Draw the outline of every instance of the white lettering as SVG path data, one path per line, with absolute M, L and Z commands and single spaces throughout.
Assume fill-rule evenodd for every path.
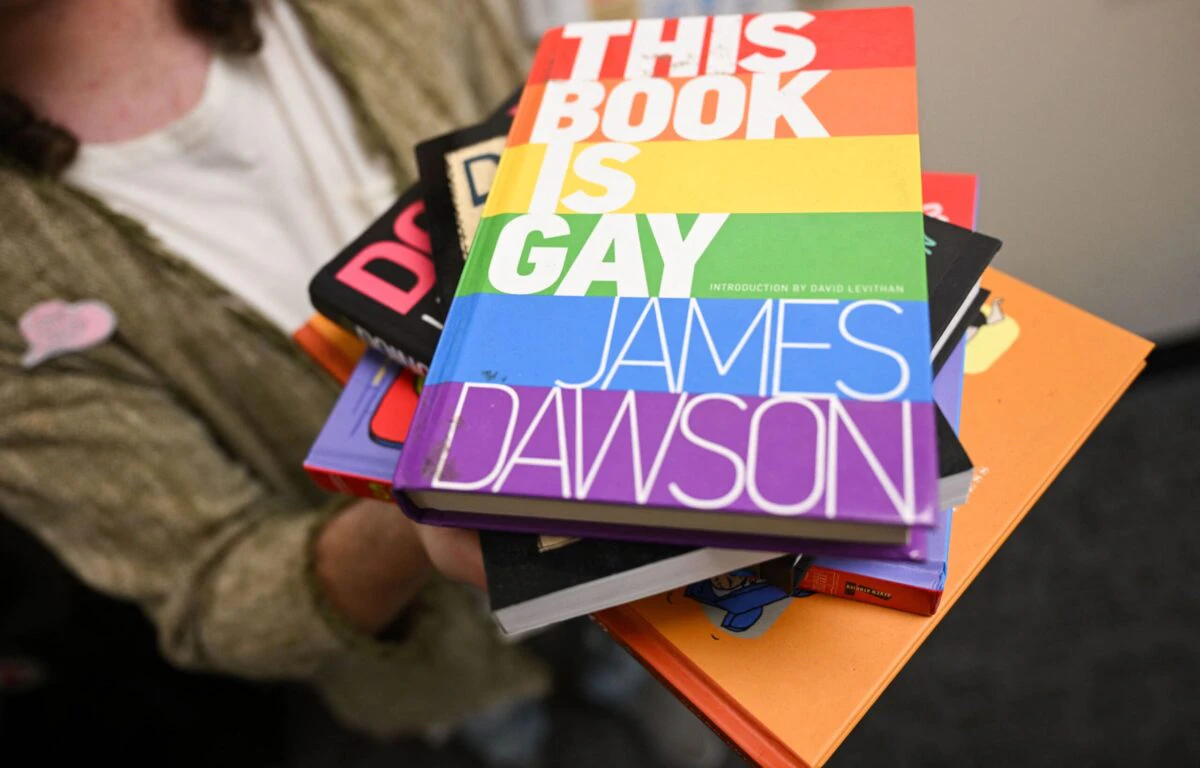
M 837 300 L 829 299 L 779 299 L 778 320 L 777 318 L 773 383 L 771 391 L 772 395 L 790 394 L 794 395 L 811 394 L 798 392 L 785 392 L 781 387 L 782 363 L 783 352 L 787 349 L 829 350 L 832 346 L 826 342 L 783 342 L 784 330 L 788 305 L 830 305 L 837 304 Z
M 536 232 L 547 238 L 570 235 L 569 225 L 562 217 L 550 214 L 525 214 L 510 220 L 501 231 L 488 268 L 488 278 L 492 285 L 503 293 L 523 295 L 537 293 L 552 286 L 561 273 L 567 253 L 566 247 L 535 246 L 529 249 L 528 263 L 534 267 L 529 274 L 520 275 L 519 268 L 529 235 Z
M 757 52 L 742 59 L 740 63 L 744 69 L 755 72 L 784 72 L 798 70 L 810 64 L 816 56 L 816 46 L 811 40 L 796 33 L 811 22 L 816 18 L 812 14 L 796 11 L 795 12 L 765 13 L 753 17 L 745 24 L 745 37 L 747 41 L 760 47 L 779 51 L 782 55 L 770 56 Z
M 563 39 L 576 39 L 580 41 L 571 74 L 572 80 L 594 80 L 599 78 L 609 41 L 613 37 L 629 35 L 633 25 L 632 20 L 617 20 L 613 21 L 568 24 L 563 27 L 562 35 Z
M 760 509 L 775 515 L 800 515 L 810 510 L 820 498 L 824 490 L 826 451 L 826 427 L 824 413 L 807 398 L 789 395 L 764 401 L 755 411 L 751 418 L 747 456 L 747 469 L 746 490 L 751 499 Z M 757 480 L 757 467 L 759 447 L 759 435 L 762 418 L 770 409 L 783 405 L 799 405 L 812 413 L 816 429 L 814 444 L 815 456 L 813 464 L 814 473 L 812 490 L 805 499 L 791 504 L 775 502 L 766 498 L 759 490 Z
M 646 215 L 664 263 L 659 295 L 663 297 L 683 298 L 691 295 L 695 267 L 730 215 L 723 213 L 698 214 L 685 239 L 682 235 L 677 214 L 654 214 Z
M 673 392 L 675 388 L 666 335 L 660 306 L 657 298 L 650 298 L 639 317 L 603 382 L 600 388 L 607 390 L 617 372 L 622 366 L 641 367 L 658 367 L 663 368 L 666 381 L 666 391 Z M 626 356 L 651 310 L 654 312 L 657 328 L 661 358 L 644 360 L 636 359 L 627 359 Z
M 531 134 L 531 143 L 578 142 L 586 140 L 596 131 L 600 121 L 597 109 L 605 98 L 605 86 L 597 81 L 569 81 L 554 80 L 547 82 Z M 565 125 L 561 125 L 564 119 L 570 121 Z
M 659 78 L 646 78 L 624 81 L 613 87 L 605 104 L 602 125 L 603 135 L 610 140 L 622 142 L 639 142 L 651 140 L 661 134 L 667 127 L 671 119 L 671 106 L 675 96 L 671 84 L 666 80 Z M 635 105 L 640 96 L 644 106 L 640 122 L 636 125 L 632 124 Z
M 581 213 L 606 213 L 623 207 L 632 199 L 636 191 L 635 181 L 628 173 L 604 165 L 604 160 L 628 161 L 640 153 L 640 149 L 634 145 L 621 143 L 603 143 L 590 146 L 581 151 L 574 161 L 574 172 L 583 180 L 604 188 L 604 194 L 596 196 L 579 190 L 563 199 L 563 204 L 572 210 Z
M 691 399 L 683 412 L 680 430 L 685 438 L 691 443 L 723 457 L 732 464 L 734 471 L 734 481 L 726 492 L 718 497 L 706 499 L 689 495 L 675 482 L 668 483 L 668 491 L 678 502 L 692 508 L 701 509 L 722 509 L 730 505 L 741 496 L 745 484 L 746 468 L 740 456 L 728 447 L 699 436 L 693 430 L 690 423 L 690 414 L 699 405 L 712 400 L 734 404 L 739 410 L 746 411 L 747 405 L 742 399 L 732 395 L 717 393 L 705 393 Z
M 768 139 L 776 137 L 777 120 L 784 118 L 797 138 L 828 137 L 828 132 L 804 100 L 804 96 L 818 83 L 828 75 L 828 70 L 801 72 L 793 76 L 786 86 L 780 87 L 781 77 L 778 73 L 758 74 L 752 76 L 746 134 L 747 139 Z
M 570 498 L 570 482 L 565 424 L 562 400 L 562 390 L 555 387 L 550 389 L 547 395 L 504 467 L 492 488 L 493 493 L 499 492 L 516 465 L 547 467 L 559 467 L 562 498 Z M 522 454 L 552 404 L 555 412 L 556 441 L 558 452 L 557 457 L 527 457 Z
M 732 74 L 736 72 L 738 54 L 740 46 L 743 17 L 739 14 L 716 15 L 712 19 L 712 30 L 705 68 L 705 74 Z
M 511 443 L 519 409 L 519 401 L 515 390 L 508 386 L 500 384 L 466 382 L 462 384 L 458 401 L 451 421 L 451 425 L 441 450 L 431 482 L 433 488 L 467 491 L 477 490 L 490 484 L 501 470 L 501 465 Z M 463 481 L 448 479 L 443 476 L 455 436 L 461 422 L 461 415 L 468 397 L 473 389 L 485 390 L 489 389 L 504 392 L 510 400 L 510 409 L 505 434 L 495 464 L 484 477 L 473 481 Z
M 703 313 L 696 299 L 690 299 L 685 328 L 676 391 L 683 391 L 686 387 L 686 374 L 691 342 L 693 321 L 697 321 L 704 338 L 710 355 L 716 367 L 718 375 L 725 376 L 739 357 L 755 329 L 761 322 L 763 334 L 763 345 L 760 363 L 760 379 L 758 396 L 766 396 L 766 383 L 768 368 L 772 302 L 768 300 L 764 301 L 762 307 L 749 325 L 727 360 L 721 360 Z
M 705 34 L 707 19 L 703 17 L 686 17 L 677 20 L 675 40 L 663 41 L 664 19 L 644 19 L 637 22 L 634 28 L 625 74 L 627 79 L 653 76 L 658 57 L 666 56 L 670 58 L 669 77 L 690 77 L 698 74 Z
M 746 87 L 741 79 L 727 75 L 708 75 L 690 79 L 681 88 L 676 102 L 674 126 L 677 134 L 683 139 L 696 141 L 717 140 L 730 136 L 741 126 L 746 107 Z M 706 100 L 711 93 L 716 98 L 715 118 L 709 123 L 703 122 L 703 113 Z
M 839 378 L 835 384 L 842 393 L 851 398 L 867 401 L 885 401 L 893 399 L 906 390 L 910 379 L 910 369 L 908 363 L 902 355 L 889 348 L 863 340 L 852 334 L 847 327 L 847 319 L 852 312 L 863 306 L 882 306 L 897 314 L 903 314 L 903 310 L 895 303 L 879 300 L 860 300 L 847 305 L 842 311 L 839 317 L 838 325 L 841 336 L 854 345 L 885 355 L 895 361 L 899 367 L 899 378 L 895 387 L 883 393 L 864 393 L 850 387 Z
M 609 214 L 601 217 L 556 291 L 557 295 L 585 296 L 592 284 L 599 282 L 614 282 L 618 296 L 647 296 L 648 292 L 635 214 Z M 614 259 L 607 262 L 606 257 L 611 249 Z

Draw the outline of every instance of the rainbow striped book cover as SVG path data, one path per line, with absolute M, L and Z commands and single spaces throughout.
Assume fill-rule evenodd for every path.
M 549 31 L 539 47 L 395 477 L 397 495 L 411 516 L 423 522 L 554 534 L 777 549 L 798 538 L 903 545 L 914 526 L 933 526 L 937 507 L 938 468 L 932 398 L 912 10 L 895 8 L 579 23 Z

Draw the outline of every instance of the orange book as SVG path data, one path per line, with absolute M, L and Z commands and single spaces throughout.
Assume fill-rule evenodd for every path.
M 954 603 L 1141 370 L 1152 344 L 998 271 L 990 269 L 982 284 L 992 292 L 983 323 L 968 340 L 961 435 L 977 467 L 975 483 L 969 502 L 956 512 L 942 610 L 928 618 L 821 595 L 783 599 L 766 607 L 752 631 L 735 633 L 721 629 L 720 609 L 686 598 L 681 589 L 596 614 L 597 621 L 752 762 L 770 766 L 816 766 L 825 762 Z
M 324 316 L 314 313 L 301 328 L 293 333 L 293 341 L 315 360 L 322 368 L 342 384 L 346 383 L 365 348 L 365 344 L 355 336 Z

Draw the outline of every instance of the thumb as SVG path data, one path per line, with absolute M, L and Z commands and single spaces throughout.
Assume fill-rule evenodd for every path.
M 418 524 L 415 527 L 430 560 L 438 571 L 449 579 L 482 589 L 486 589 L 486 574 L 484 568 L 478 533 L 472 530 L 424 525 Z

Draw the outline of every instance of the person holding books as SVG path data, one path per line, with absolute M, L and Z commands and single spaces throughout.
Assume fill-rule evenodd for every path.
M 137 602 L 157 627 L 161 651 L 177 666 L 249 677 L 311 680 L 343 720 L 384 736 L 455 721 L 507 699 L 538 694 L 547 688 L 547 671 L 520 647 L 500 641 L 473 593 L 454 582 L 482 583 L 478 548 L 467 532 L 414 526 L 390 504 L 327 498 L 304 476 L 301 460 L 337 395 L 335 384 L 286 338 L 309 315 L 305 285 L 317 266 L 390 203 L 397 185 L 414 177 L 411 146 L 419 138 L 471 120 L 512 91 L 527 63 L 507 2 L 473 3 L 471 18 L 427 2 L 279 2 L 4 0 L 0 4 L 0 442 L 0 511 L 37 536 L 93 588 Z M 44 357 L 28 347 L 38 327 L 57 346 Z
M 312 683 L 342 722 L 376 736 L 443 732 L 447 724 L 462 723 L 461 738 L 489 763 L 529 765 L 545 744 L 545 705 L 527 703 L 548 690 L 551 670 L 539 658 L 499 636 L 476 592 L 458 585 L 484 583 L 475 534 L 413 524 L 389 503 L 327 497 L 305 476 L 301 462 L 338 394 L 334 382 L 287 338 L 311 316 L 306 284 L 315 270 L 393 202 L 397 191 L 415 180 L 414 142 L 477 119 L 509 95 L 528 69 L 512 2 L 481 0 L 465 15 L 456 7 L 413 0 L 112 0 L 0 0 L 0 513 L 31 533 L 92 588 L 137 603 L 155 625 L 162 653 L 176 666 L 255 679 L 293 679 Z M 607 640 L 602 650 L 577 649 L 597 703 L 626 713 L 669 764 L 690 765 L 722 760 L 722 743 L 661 689 L 633 700 L 650 678 Z

